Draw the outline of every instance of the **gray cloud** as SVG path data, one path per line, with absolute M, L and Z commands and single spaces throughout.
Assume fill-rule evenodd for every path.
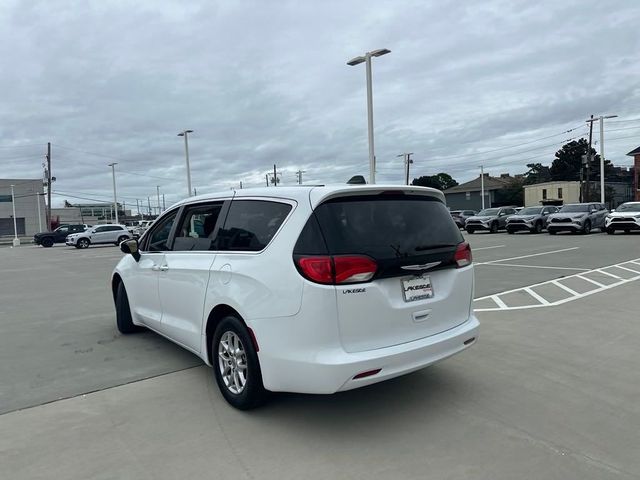
M 374 60 L 374 103 L 379 181 L 399 182 L 403 179 L 402 162 L 396 155 L 407 150 L 415 153 L 414 175 L 449 171 L 461 182 L 474 176 L 481 161 L 492 174 L 522 171 L 529 158 L 549 163 L 565 136 L 538 140 L 582 124 L 589 114 L 617 113 L 621 120 L 639 117 L 638 63 L 640 6 L 630 1 L 535 2 L 493 1 L 479 2 L 210 2 L 179 2 L 3 2 L 0 8 L 0 88 L 5 92 L 0 101 L 0 177 L 38 177 L 47 141 L 52 141 L 57 190 L 101 200 L 111 196 L 110 161 L 118 161 L 118 191 L 128 203 L 154 196 L 157 184 L 172 202 L 185 195 L 184 150 L 179 130 L 195 129 L 190 145 L 194 186 L 201 192 L 225 189 L 238 184 L 262 186 L 265 174 L 276 162 L 284 183 L 295 183 L 295 170 L 303 169 L 308 182 L 339 182 L 368 169 L 364 67 L 347 67 L 345 61 L 369 49 L 388 47 L 393 54 Z M 617 164 L 630 164 L 626 152 L 640 144 L 640 122 L 609 124 L 607 156 Z M 481 153 L 524 143 L 521 147 Z M 565 137 L 584 132 L 582 127 Z

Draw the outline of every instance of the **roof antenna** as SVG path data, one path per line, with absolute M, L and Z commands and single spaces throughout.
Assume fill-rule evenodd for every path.
M 347 184 L 354 185 L 358 185 L 365 184 L 367 183 L 363 175 L 356 175 L 352 177 L 347 181 Z

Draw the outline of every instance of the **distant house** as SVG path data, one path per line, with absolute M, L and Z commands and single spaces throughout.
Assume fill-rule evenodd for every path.
M 634 166 L 633 189 L 633 199 L 636 201 L 640 201 L 640 146 L 626 154 L 630 156 L 634 157 Z
M 445 190 L 444 193 L 446 198 L 447 206 L 452 210 L 462 210 L 467 209 L 479 211 L 482 207 L 482 198 L 481 193 L 482 185 L 480 174 L 476 179 L 470 181 Z M 507 186 L 511 178 L 508 174 L 504 174 L 499 177 L 492 177 L 485 173 L 484 178 L 485 202 L 485 208 L 491 207 L 496 200 L 496 192 Z
M 567 203 L 578 203 L 580 200 L 580 181 L 553 181 L 529 185 L 524 186 L 524 206 L 553 205 L 561 205 Z

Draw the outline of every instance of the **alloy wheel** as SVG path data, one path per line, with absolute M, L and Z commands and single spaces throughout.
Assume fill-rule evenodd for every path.
M 246 351 L 242 342 L 237 334 L 231 331 L 226 331 L 222 336 L 218 344 L 218 367 L 225 385 L 231 393 L 238 394 L 242 393 L 246 385 L 248 372 Z

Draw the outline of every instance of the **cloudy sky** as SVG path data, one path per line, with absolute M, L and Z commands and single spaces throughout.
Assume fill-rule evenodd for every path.
M 564 140 L 586 135 L 585 119 L 591 114 L 618 114 L 606 127 L 606 156 L 617 165 L 630 165 L 631 158 L 623 155 L 640 144 L 640 3 L 635 0 L 528 1 L 254 1 L 39 1 L 1 0 L 0 13 L 0 178 L 40 178 L 47 141 L 52 143 L 55 202 L 84 201 L 73 197 L 107 200 L 112 196 L 110 162 L 117 162 L 118 193 L 128 203 L 155 196 L 157 184 L 169 204 L 187 194 L 183 140 L 175 135 L 183 129 L 193 129 L 190 146 L 193 186 L 201 193 L 239 186 L 263 186 L 266 173 L 277 163 L 283 184 L 296 183 L 296 170 L 304 170 L 304 183 L 345 182 L 351 175 L 368 173 L 365 66 L 348 67 L 346 61 L 369 50 L 388 47 L 393 53 L 374 60 L 373 71 L 376 155 L 378 160 L 378 182 L 402 183 L 404 172 L 399 153 L 414 152 L 412 177 L 445 171 L 461 182 L 476 177 L 481 162 L 491 174 L 522 172 L 530 162 L 549 163 Z

